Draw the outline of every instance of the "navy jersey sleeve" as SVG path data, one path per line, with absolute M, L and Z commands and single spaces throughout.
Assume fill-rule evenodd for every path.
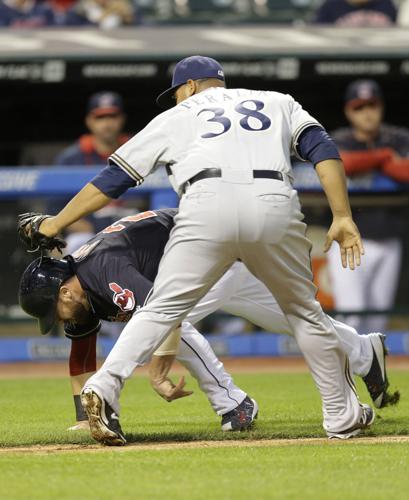
M 296 149 L 297 154 L 302 160 L 309 161 L 315 166 L 319 162 L 330 159 L 340 159 L 340 155 L 334 142 L 325 130 L 320 127 L 312 126 L 303 131 L 300 136 L 295 149 Z
M 90 182 L 102 192 L 109 197 L 113 198 L 117 198 L 127 191 L 130 187 L 135 187 L 136 183 L 127 173 L 116 165 L 114 164 L 106 167 L 97 175 Z
M 101 325 L 99 318 L 92 314 L 89 319 L 85 324 L 80 324 L 70 321 L 64 321 L 64 332 L 66 337 L 74 341 L 82 339 L 89 336 L 94 335 L 100 331 Z

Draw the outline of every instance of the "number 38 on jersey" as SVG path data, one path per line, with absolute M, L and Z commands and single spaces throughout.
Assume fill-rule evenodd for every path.
M 203 109 L 199 112 L 197 116 L 203 115 L 209 125 L 209 131 L 201 135 L 202 138 L 207 139 L 214 138 L 222 135 L 229 131 L 234 121 L 237 120 L 240 127 L 247 131 L 254 132 L 266 130 L 271 127 L 271 121 L 269 117 L 260 111 L 264 108 L 264 102 L 257 100 L 245 100 L 235 106 L 234 111 L 234 116 L 227 116 L 224 108 L 220 107 L 211 107 Z

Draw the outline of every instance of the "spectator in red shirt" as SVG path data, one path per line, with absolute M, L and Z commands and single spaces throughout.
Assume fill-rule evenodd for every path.
M 70 165 L 93 166 L 98 165 L 105 166 L 108 158 L 117 148 L 128 140 L 129 136 L 122 133 L 125 120 L 122 97 L 118 94 L 113 92 L 100 92 L 91 96 L 88 102 L 87 113 L 85 120 L 86 125 L 90 133 L 82 135 L 73 145 L 62 151 L 56 160 L 56 165 Z
M 329 254 L 329 265 L 336 307 L 340 311 L 349 311 L 369 309 L 380 311 L 390 309 L 393 305 L 399 277 L 402 247 L 401 238 L 404 234 L 407 223 L 401 207 L 373 206 L 356 210 L 354 217 L 362 236 L 366 255 L 362 265 L 353 273 L 340 268 L 337 255 L 331 250 Z M 384 102 L 381 88 L 374 80 L 359 80 L 351 83 L 347 89 L 345 99 L 345 114 L 351 126 L 334 131 L 331 135 L 340 151 L 347 175 L 352 178 L 367 177 L 380 173 L 386 175 L 399 182 L 409 182 L 409 130 L 389 125 L 383 123 Z M 350 317 L 347 321 L 364 333 L 384 331 L 388 319 L 382 315 L 365 317 Z
M 100 92 L 91 96 L 88 102 L 87 111 L 85 122 L 90 133 L 82 135 L 74 144 L 62 151 L 56 160 L 55 165 L 60 166 L 96 166 L 105 167 L 108 157 L 120 146 L 130 139 L 129 135 L 122 133 L 125 121 L 125 117 L 122 98 L 119 94 L 112 92 Z M 68 228 L 67 245 L 66 253 L 71 253 L 93 236 L 95 230 L 99 230 L 111 223 L 111 218 L 105 218 L 99 224 L 97 215 L 92 217 L 78 221 Z M 58 200 L 58 202 L 54 201 L 48 209 L 51 213 L 55 213 L 66 204 L 66 200 Z M 122 216 L 114 210 L 114 217 Z M 121 202 L 112 202 L 116 205 Z

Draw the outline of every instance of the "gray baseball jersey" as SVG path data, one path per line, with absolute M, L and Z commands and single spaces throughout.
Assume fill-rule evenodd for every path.
M 170 164 L 173 174 L 171 181 L 174 188 L 178 193 L 185 182 L 203 169 L 213 167 L 234 170 L 253 170 L 261 167 L 267 170 L 276 170 L 291 176 L 290 154 L 296 151 L 297 141 L 300 135 L 307 127 L 320 124 L 300 106 L 291 96 L 275 92 L 240 89 L 227 89 L 218 87 L 209 89 L 190 98 L 153 119 L 146 127 L 117 150 L 109 159 L 128 173 L 138 184 L 160 164 Z

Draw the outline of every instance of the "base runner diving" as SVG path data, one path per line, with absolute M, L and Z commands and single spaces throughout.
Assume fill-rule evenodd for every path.
M 23 275 L 20 286 L 19 301 L 25 311 L 38 319 L 41 332 L 47 334 L 58 321 L 64 321 L 66 336 L 72 340 L 70 367 L 77 422 L 73 429 L 87 428 L 88 421 L 79 399 L 80 389 L 96 369 L 96 339 L 101 320 L 127 322 L 144 303 L 150 292 L 177 213 L 177 209 L 164 209 L 136 214 L 119 220 L 98 234 L 73 254 L 62 260 L 43 258 L 31 263 Z M 234 384 L 232 377 L 226 372 L 207 341 L 192 325 L 218 309 L 246 319 L 267 331 L 292 335 L 291 328 L 274 298 L 265 286 L 250 273 L 242 263 L 237 262 L 193 309 L 182 324 L 181 331 L 171 335 L 155 353 L 151 362 L 150 373 L 152 385 L 159 394 L 169 401 L 191 394 L 180 385 L 173 385 L 168 374 L 175 356 L 188 370 L 197 381 L 217 414 L 222 416 L 222 431 L 249 429 L 258 411 L 256 402 Z M 331 319 L 354 374 L 362 377 L 377 408 L 398 402 L 397 394 L 390 395 L 387 390 L 389 385 L 385 365 L 384 335 L 378 333 L 360 335 L 348 325 Z

